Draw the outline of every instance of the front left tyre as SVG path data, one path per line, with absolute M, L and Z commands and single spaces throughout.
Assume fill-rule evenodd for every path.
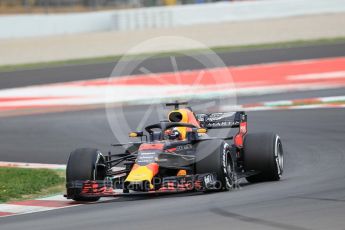
M 80 182 L 90 180 L 104 180 L 106 176 L 106 172 L 105 161 L 104 157 L 99 150 L 90 148 L 81 148 L 83 149 L 78 149 L 72 152 L 68 160 L 66 171 L 66 177 L 67 197 L 71 198 L 76 201 L 96 201 L 100 199 L 100 197 L 86 197 L 81 194 L 82 189 L 78 187 L 72 187 L 69 185 L 76 182 Z

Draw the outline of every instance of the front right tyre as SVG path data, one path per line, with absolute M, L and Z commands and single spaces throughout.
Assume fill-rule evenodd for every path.
M 216 173 L 219 183 L 217 186 L 218 190 L 229 190 L 235 187 L 236 181 L 236 174 L 234 168 L 234 162 L 231 156 L 229 144 L 219 139 L 212 140 L 206 140 L 199 143 L 196 148 L 196 174 Z
M 283 155 L 283 150 L 282 143 L 280 138 L 277 134 L 271 133 L 254 133 L 252 134 L 246 134 L 244 141 L 244 167 L 247 172 L 252 171 L 257 173 L 251 176 L 246 177 L 247 181 L 253 183 L 264 181 L 279 181 L 283 173 L 284 162 Z

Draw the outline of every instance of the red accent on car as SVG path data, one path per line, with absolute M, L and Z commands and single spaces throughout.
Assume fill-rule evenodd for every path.
M 171 149 L 166 149 L 166 152 L 175 152 L 176 150 L 176 148 L 169 148 Z
M 237 134 L 236 135 L 234 141 L 235 145 L 238 147 L 243 147 L 243 138 L 241 134 L 239 133 Z
M 141 144 L 140 148 L 138 149 L 141 150 L 162 150 L 164 146 L 165 145 L 161 143 L 157 143 L 155 144 Z
M 244 136 L 247 132 L 247 122 L 245 122 L 245 121 L 240 123 L 239 131 L 235 136 L 234 141 L 235 145 L 239 148 L 243 148 Z
M 245 134 L 247 133 L 247 122 L 241 122 L 240 125 L 240 133 Z
M 151 163 L 145 166 L 150 169 L 153 173 L 153 175 L 156 175 L 158 173 L 159 169 L 159 167 L 157 163 Z
M 101 195 L 99 196 L 106 195 L 112 195 L 113 193 L 114 192 L 112 187 L 107 187 L 103 185 L 101 187 L 97 181 L 85 181 L 83 184 L 82 190 L 81 194 L 96 195 Z
M 200 128 L 200 123 L 195 117 L 194 113 L 192 111 L 188 110 L 187 111 L 188 119 L 188 123 L 190 123 L 194 125 L 195 125 L 195 126 Z

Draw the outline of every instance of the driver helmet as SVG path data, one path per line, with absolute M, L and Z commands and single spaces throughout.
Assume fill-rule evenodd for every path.
M 165 133 L 165 137 L 166 135 L 167 139 L 172 140 L 177 140 L 181 139 L 182 134 L 181 136 L 181 134 L 176 127 L 175 128 L 166 130 Z

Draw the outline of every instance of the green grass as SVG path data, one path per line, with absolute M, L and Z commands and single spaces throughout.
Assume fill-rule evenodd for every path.
M 64 191 L 63 190 L 65 178 L 64 180 L 63 176 L 64 172 L 55 170 L 41 169 L 33 169 L 11 168 L 0 168 L 0 202 L 5 202 L 11 200 L 31 199 L 36 197 L 49 195 Z
M 285 42 L 274 43 L 270 43 L 251 45 L 229 46 L 214 47 L 210 49 L 217 53 L 232 52 L 251 50 L 266 49 L 281 48 L 298 47 L 314 45 L 330 44 L 334 44 L 341 43 L 345 42 L 345 37 L 340 37 L 338 38 L 323 39 L 309 40 L 300 40 Z M 76 65 L 80 65 L 102 63 L 107 63 L 114 62 L 122 58 L 122 55 L 118 55 L 114 56 L 110 56 L 90 58 L 77 59 L 58 61 L 34 63 L 0 66 L 0 72 L 14 71 L 16 70 L 31 69 L 44 68 L 65 66 Z M 207 52 L 207 50 L 197 49 L 188 50 L 171 52 L 150 53 L 146 53 L 134 55 L 126 56 L 127 60 L 139 59 L 143 59 L 147 57 L 165 57 L 174 55 L 175 56 L 179 56 L 184 55 L 181 53 L 188 53 L 192 55 L 197 52 L 203 51 Z

